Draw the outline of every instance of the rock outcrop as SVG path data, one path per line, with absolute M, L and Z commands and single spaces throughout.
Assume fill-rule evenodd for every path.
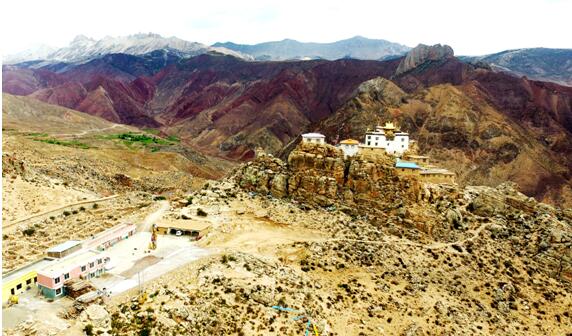
M 396 76 L 411 70 L 428 61 L 437 61 L 446 59 L 454 56 L 454 51 L 450 46 L 446 45 L 437 44 L 432 46 L 428 46 L 423 44 L 420 44 L 407 53 L 406 57 L 402 60 L 398 67 L 396 71 Z
M 408 201 L 416 201 L 419 197 L 419 184 L 416 179 L 400 177 L 395 174 L 393 167 L 393 159 L 384 154 L 368 155 L 359 155 L 344 161 L 341 150 L 329 145 L 320 145 L 308 143 L 301 143 L 290 153 L 287 163 L 271 155 L 263 154 L 259 155 L 256 160 L 250 162 L 240 169 L 235 175 L 238 184 L 245 189 L 279 197 L 290 197 L 312 205 L 330 206 L 336 203 L 379 210 L 388 208 L 388 204 L 394 204 L 395 200 Z

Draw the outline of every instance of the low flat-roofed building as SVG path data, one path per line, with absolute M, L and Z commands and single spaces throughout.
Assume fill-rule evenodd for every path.
M 189 236 L 198 240 L 208 233 L 211 225 L 208 221 L 188 220 L 165 220 L 156 224 L 155 227 L 156 232 L 160 234 L 167 234 L 183 236 Z
M 430 158 L 429 156 L 417 155 L 409 154 L 405 153 L 403 159 L 409 161 L 417 163 L 419 165 L 420 165 L 424 166 L 429 164 Z
M 307 143 L 312 143 L 325 144 L 325 137 L 323 134 L 317 133 L 304 133 L 306 134 L 302 134 L 302 142 Z
M 58 259 L 37 271 L 38 277 L 37 285 L 43 295 L 48 298 L 55 298 L 65 295 L 64 285 L 66 281 L 79 278 L 88 279 L 99 276 L 105 272 L 105 265 L 110 261 L 108 257 L 99 252 L 91 250 L 84 250 L 61 259 Z
M 423 169 L 420 174 L 421 180 L 425 182 L 435 183 L 440 184 L 452 184 L 456 183 L 455 180 L 456 174 L 446 169 L 434 168 L 429 169 Z
M 28 264 L 18 269 L 14 270 L 2 275 L 2 301 L 7 302 L 11 295 L 18 295 L 23 293 L 27 290 L 34 288 L 36 288 L 38 279 L 37 278 L 37 271 L 53 262 L 56 259 L 48 258 L 44 258 Z
M 135 234 L 136 230 L 136 224 L 121 224 L 102 232 L 87 240 L 83 243 L 83 247 L 87 249 L 94 249 L 99 251 L 103 251 L 120 241 L 128 238 Z
M 82 245 L 80 241 L 70 240 L 52 247 L 47 250 L 47 256 L 54 258 L 62 258 L 75 252 L 81 249 Z
M 414 175 L 418 176 L 421 170 L 421 167 L 420 167 L 414 162 L 403 161 L 399 160 L 398 162 L 397 160 L 395 167 L 398 174 L 399 175 Z

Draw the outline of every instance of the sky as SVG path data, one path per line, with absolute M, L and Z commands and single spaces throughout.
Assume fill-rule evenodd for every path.
M 241 0 L 231 1 L 211 0 L 207 1 L 141 0 L 136 1 L 116 0 L 83 1 L 71 0 L 33 1 L 29 0 L 3 0 L 0 5 L 2 38 L 1 53 L 7 55 L 43 44 L 63 48 L 78 34 L 98 39 L 108 36 L 119 36 L 150 32 L 208 44 L 227 41 L 250 44 L 289 38 L 305 42 L 331 42 L 359 35 L 370 38 L 383 39 L 413 47 L 418 44 L 449 44 L 457 55 L 481 55 L 509 49 L 535 47 L 572 48 L 571 26 L 572 0 L 482 0 L 476 1 L 450 0 L 336 1 L 299 0 L 277 1 Z

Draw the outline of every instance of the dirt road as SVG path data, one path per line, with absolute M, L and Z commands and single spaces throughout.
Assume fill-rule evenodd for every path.
M 162 200 L 164 201 L 160 201 L 160 208 L 156 210 L 156 211 L 148 215 L 145 219 L 140 225 L 139 223 L 138 230 L 140 232 L 147 232 L 151 231 L 152 225 L 162 218 L 164 214 L 170 207 L 169 202 L 166 200 Z
M 28 216 L 24 218 L 18 219 L 14 221 L 7 223 L 1 228 L 6 229 L 12 227 L 17 224 L 42 216 L 68 209 L 75 206 L 88 204 L 97 203 L 113 199 L 118 197 L 119 195 L 116 194 L 114 195 L 97 199 L 87 200 L 76 202 L 59 207 Z

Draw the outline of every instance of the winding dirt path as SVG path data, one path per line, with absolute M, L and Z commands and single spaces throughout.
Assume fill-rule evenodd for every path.
M 113 125 L 108 127 L 97 129 L 91 129 L 87 130 L 77 133 L 57 134 L 51 134 L 55 136 L 68 137 L 72 137 L 83 136 L 89 133 L 105 131 L 119 127 L 128 128 L 128 126 L 120 124 L 115 124 Z
M 42 216 L 47 215 L 51 213 L 61 211 L 75 206 L 93 203 L 97 203 L 113 199 L 118 197 L 120 195 L 116 194 L 110 196 L 96 199 L 88 200 L 81 201 L 72 203 L 52 209 L 48 210 L 28 216 L 24 218 L 18 219 L 14 221 L 2 226 L 2 230 L 12 227 L 17 224 Z

